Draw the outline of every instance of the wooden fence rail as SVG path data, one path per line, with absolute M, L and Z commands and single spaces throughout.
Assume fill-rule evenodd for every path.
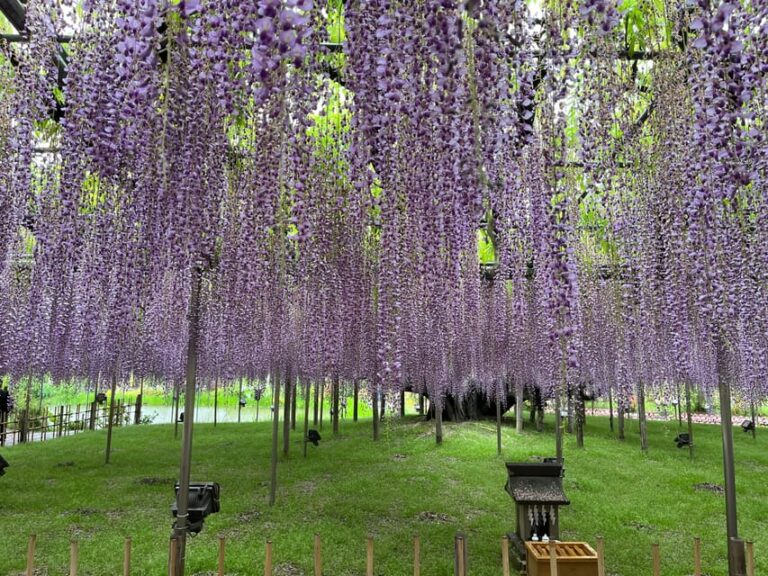
M 70 435 L 84 431 L 107 427 L 109 423 L 109 406 L 107 402 L 101 404 L 94 402 L 88 404 L 68 406 L 46 407 L 40 412 L 27 414 L 22 410 L 10 413 L 0 413 L 0 446 L 29 442 L 38 442 Z M 141 403 L 131 404 L 117 400 L 113 417 L 113 427 L 140 423 Z
M 467 537 L 459 532 L 454 539 L 454 576 L 469 576 L 470 572 Z M 557 576 L 560 569 L 567 573 L 562 563 L 573 556 L 558 553 L 558 545 L 568 548 L 573 545 L 552 541 L 542 546 L 549 551 L 547 560 L 550 576 Z M 36 572 L 35 554 L 38 540 L 36 534 L 31 534 L 28 541 L 25 576 L 33 576 Z M 654 543 L 649 551 L 651 574 L 658 576 L 662 575 L 662 547 Z M 505 535 L 501 540 L 501 572 L 503 576 L 510 576 L 510 539 Z M 373 576 L 375 563 L 374 552 L 374 538 L 370 534 L 365 541 L 366 558 L 365 563 L 366 576 Z M 80 548 L 77 539 L 71 539 L 70 546 L 69 576 L 78 576 Z M 176 569 L 179 549 L 177 540 L 170 538 L 167 576 L 178 576 Z M 316 534 L 314 538 L 314 548 L 313 559 L 315 576 L 323 576 L 321 536 Z M 218 539 L 217 576 L 225 576 L 226 538 L 221 534 Z M 130 576 L 132 557 L 132 538 L 126 537 L 124 543 L 122 576 Z M 268 540 L 265 544 L 264 569 L 264 576 L 273 576 L 274 558 L 273 542 Z M 413 575 L 419 576 L 421 567 L 421 539 L 416 535 L 413 541 Z M 746 576 L 755 576 L 754 542 L 746 542 Z M 598 560 L 596 571 L 597 576 L 605 576 L 604 540 L 598 536 L 596 549 Z M 695 537 L 693 546 L 694 566 L 694 576 L 701 576 L 701 540 Z

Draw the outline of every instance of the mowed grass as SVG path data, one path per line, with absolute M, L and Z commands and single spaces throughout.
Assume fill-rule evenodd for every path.
M 522 461 L 554 454 L 552 423 L 542 434 L 529 429 L 520 437 L 507 421 L 503 430 L 503 456 L 497 456 L 494 422 L 446 424 L 444 445 L 435 446 L 433 423 L 410 418 L 383 423 L 381 441 L 372 442 L 369 421 L 342 423 L 341 434 L 334 438 L 326 422 L 320 447 L 309 446 L 308 458 L 302 458 L 300 433 L 292 436 L 289 456 L 280 460 L 277 505 L 268 507 L 270 438 L 270 423 L 195 427 L 193 480 L 221 483 L 222 511 L 208 518 L 203 532 L 188 543 L 187 574 L 215 574 L 218 535 L 226 536 L 226 575 L 262 574 L 265 540 L 273 541 L 276 576 L 312 575 L 313 534 L 322 537 L 324 574 L 337 576 L 365 574 L 366 535 L 375 538 L 375 574 L 390 576 L 412 574 L 412 536 L 421 535 L 422 575 L 453 574 L 453 536 L 460 531 L 467 534 L 470 576 L 501 575 L 500 538 L 514 527 L 513 504 L 503 487 L 506 480 L 505 459 Z M 133 575 L 161 575 L 165 570 L 171 524 L 170 508 L 180 453 L 180 440 L 174 440 L 172 426 L 138 426 L 115 429 L 111 464 L 104 465 L 105 431 L 1 450 L 11 466 L 0 480 L 0 574 L 18 574 L 24 571 L 28 534 L 37 533 L 37 574 L 68 574 L 70 538 L 80 541 L 80 575 L 121 575 L 124 536 L 133 537 Z M 594 542 L 597 535 L 605 536 L 608 574 L 634 576 L 651 574 L 651 543 L 661 544 L 663 575 L 693 574 L 692 549 L 694 535 L 702 537 L 704 573 L 726 575 L 724 495 L 694 488 L 699 484 L 722 484 L 720 427 L 696 426 L 696 460 L 673 444 L 677 422 L 649 422 L 650 453 L 640 453 L 636 421 L 629 422 L 627 440 L 621 443 L 610 433 L 606 418 L 589 417 L 585 449 L 576 449 L 574 436 L 567 436 L 565 490 L 572 502 L 561 515 L 562 538 Z M 768 571 L 767 499 L 768 459 L 763 429 L 755 440 L 737 428 L 735 436 L 740 531 L 745 538 L 755 542 L 758 575 Z

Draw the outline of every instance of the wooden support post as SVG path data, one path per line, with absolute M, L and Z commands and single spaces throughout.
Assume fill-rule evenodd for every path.
M 314 576 L 322 576 L 322 557 L 321 540 L 319 534 L 315 534 L 314 539 Z
M 466 576 L 466 550 L 464 535 L 460 533 L 455 536 L 455 545 L 454 549 L 455 561 L 455 571 L 454 569 L 455 576 Z
M 179 551 L 178 538 L 174 536 L 170 538 L 168 576 L 177 576 L 178 558 Z
M 266 543 L 265 552 L 265 557 L 264 576 L 272 576 L 273 566 L 273 555 L 272 542 L 268 540 Z
M 694 540 L 694 576 L 701 576 L 702 565 L 701 558 L 701 540 L 698 536 Z
M 27 555 L 27 559 L 26 576 L 34 576 L 34 562 L 36 543 L 36 534 L 31 534 L 29 538 Z
M 598 576 L 606 576 L 605 563 L 604 538 L 598 535 L 597 540 L 598 569 Z
M 401 390 L 400 393 L 400 416 L 401 418 L 405 416 L 405 392 Z
M 558 564 L 556 543 L 554 540 L 550 540 L 549 545 L 550 567 L 550 576 L 558 576 Z
M 420 538 L 417 534 L 414 538 L 414 559 L 413 572 L 414 576 L 420 576 Z
M 366 551 L 366 576 L 373 576 L 374 572 L 374 567 L 373 544 L 373 537 L 369 535 L 367 538 Z
M 220 534 L 218 538 L 219 542 L 218 551 L 218 576 L 224 576 L 225 556 L 225 536 Z
M 78 541 L 74 539 L 70 541 L 70 563 L 69 576 L 77 576 L 78 570 L 78 558 L 79 554 L 78 547 Z
M 502 558 L 503 576 L 510 576 L 510 571 L 509 548 L 509 538 L 505 535 L 502 539 Z
M 653 544 L 652 547 L 653 572 L 653 576 L 660 576 L 661 572 L 661 568 L 660 549 L 659 544 Z
M 126 537 L 124 543 L 123 573 L 123 576 L 130 576 L 131 561 L 132 541 L 131 537 Z
M 755 576 L 755 568 L 754 547 L 754 543 L 751 541 L 746 541 L 746 576 Z

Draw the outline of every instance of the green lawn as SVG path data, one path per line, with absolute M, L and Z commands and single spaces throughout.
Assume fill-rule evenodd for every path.
M 370 441 L 370 422 L 343 423 L 340 437 L 334 439 L 326 422 L 321 444 L 302 459 L 299 435 L 292 440 L 290 457 L 280 462 L 278 504 L 268 507 L 270 428 L 269 423 L 197 427 L 195 437 L 193 480 L 218 480 L 222 490 L 222 511 L 208 519 L 202 534 L 189 542 L 188 574 L 214 574 L 218 534 L 227 536 L 226 574 L 262 574 L 264 541 L 272 539 L 277 576 L 312 574 L 313 534 L 323 537 L 324 574 L 339 576 L 365 573 L 365 535 L 375 536 L 376 575 L 411 574 L 412 536 L 421 536 L 422 575 L 452 575 L 453 536 L 460 530 L 467 535 L 471 576 L 501 575 L 500 537 L 513 527 L 512 502 L 503 489 L 506 474 L 503 462 L 552 455 L 554 442 L 551 429 L 517 436 L 511 427 L 504 429 L 504 457 L 497 457 L 493 422 L 446 425 L 444 446 L 434 446 L 433 425 L 410 418 L 385 422 L 380 443 Z M 140 426 L 115 429 L 113 463 L 103 464 L 104 431 L 1 450 L 11 466 L 0 480 L 0 574 L 19 574 L 24 568 L 28 533 L 37 533 L 39 574 L 68 574 L 69 539 L 80 540 L 81 575 L 112 575 L 121 573 L 123 537 L 133 536 L 133 574 L 162 575 L 166 562 L 174 479 L 177 475 L 179 447 L 171 426 Z M 697 456 L 694 462 L 671 442 L 677 431 L 676 422 L 649 422 L 651 453 L 640 454 L 635 420 L 624 443 L 614 440 L 603 418 L 589 418 L 585 450 L 576 449 L 574 437 L 567 437 L 565 490 L 573 503 L 562 513 L 563 538 L 594 542 L 596 535 L 605 535 L 608 574 L 630 576 L 651 574 L 650 544 L 660 542 L 664 575 L 692 574 L 692 537 L 702 537 L 705 574 L 726 575 L 723 495 L 693 487 L 703 483 L 722 484 L 719 427 L 697 426 Z M 768 570 L 766 530 L 768 459 L 765 436 L 759 432 L 756 442 L 738 429 L 735 437 L 741 532 L 755 543 L 758 575 Z

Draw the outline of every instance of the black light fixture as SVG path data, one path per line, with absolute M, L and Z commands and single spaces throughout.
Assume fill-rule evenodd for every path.
M 1 455 L 0 457 L 0 476 L 2 476 L 5 474 L 5 470 L 8 466 L 9 468 L 9 464 Z
M 256 388 L 254 391 L 254 398 L 257 402 L 260 401 L 261 398 L 263 393 L 263 390 L 259 388 Z
M 189 487 L 188 514 L 188 520 L 187 529 L 190 533 L 197 534 L 202 530 L 204 521 L 206 517 L 220 510 L 220 485 L 216 482 L 206 482 L 202 483 L 191 483 Z M 175 519 L 178 511 L 178 505 L 179 483 L 175 483 L 176 500 L 172 506 L 172 514 Z
M 678 448 L 682 448 L 683 446 L 687 446 L 691 445 L 690 437 L 688 433 L 681 433 L 676 436 L 674 440 Z
M 245 398 L 241 397 L 239 400 L 239 403 L 240 407 L 246 407 L 246 405 L 247 403 Z
M 96 396 L 96 402 L 99 404 L 103 404 L 105 403 L 107 399 L 107 395 L 104 393 L 98 393 Z
M 755 428 L 755 423 L 751 420 L 747 419 L 742 422 L 741 425 L 742 428 L 745 433 L 753 431 Z

